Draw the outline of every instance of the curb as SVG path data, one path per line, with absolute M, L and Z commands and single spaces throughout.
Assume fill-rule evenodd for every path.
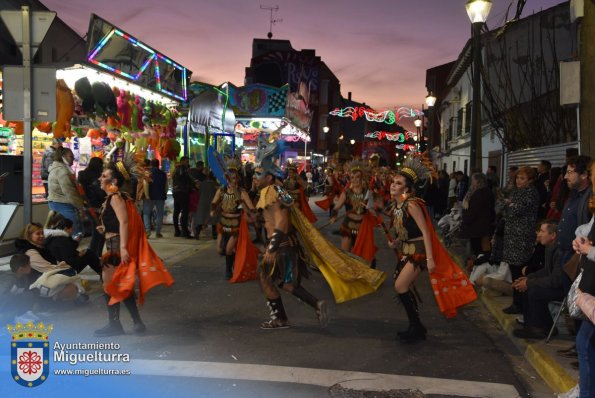
M 478 298 L 499 324 L 507 336 L 524 357 L 542 378 L 547 385 L 555 392 L 567 392 L 579 382 L 574 376 L 567 372 L 563 366 L 542 347 L 544 340 L 537 343 L 530 343 L 526 340 L 517 338 L 513 335 L 513 331 L 516 327 L 514 317 L 504 314 L 496 300 L 482 293 L 478 293 Z M 460 256 L 449 251 L 454 260 L 460 265 L 464 263 Z
M 484 294 L 480 294 L 479 297 L 481 301 L 500 325 L 512 342 L 552 390 L 558 392 L 566 392 L 575 386 L 578 381 L 562 367 L 554 357 L 553 357 L 542 347 L 543 341 L 538 343 L 529 343 L 525 340 L 514 337 L 513 332 L 515 328 L 514 321 L 514 317 L 502 313 L 500 306 L 496 301 Z

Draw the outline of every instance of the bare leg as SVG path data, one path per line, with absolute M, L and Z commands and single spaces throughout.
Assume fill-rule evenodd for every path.
M 351 243 L 351 237 L 349 237 L 343 236 L 341 240 L 341 247 L 344 251 L 349 252 L 351 249 L 352 244 Z

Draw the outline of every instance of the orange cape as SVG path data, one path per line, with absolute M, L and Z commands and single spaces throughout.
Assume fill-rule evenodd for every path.
M 131 260 L 127 263 L 122 263 L 116 268 L 112 280 L 106 287 L 106 291 L 111 298 L 109 304 L 111 305 L 124 300 L 133 293 L 137 275 L 139 279 L 139 304 L 144 304 L 144 296 L 149 290 L 158 285 L 162 284 L 168 287 L 172 285 L 174 281 L 172 277 L 157 254 L 154 251 L 147 240 L 143 222 L 132 200 L 126 200 L 126 204 L 128 217 L 128 241 L 127 248 Z
M 239 231 L 236 249 L 236 254 L 234 262 L 234 269 L 232 278 L 228 281 L 231 283 L 242 282 L 257 279 L 258 255 L 259 251 L 253 243 L 250 238 L 246 216 L 245 214 L 242 214 L 240 222 Z
M 429 274 L 432 289 L 440 310 L 448 319 L 456 316 L 458 308 L 470 303 L 477 299 L 477 295 L 470 281 L 443 246 L 434 230 L 433 225 L 423 202 L 418 201 L 418 203 L 423 210 L 428 228 L 431 234 L 432 242 L 432 254 L 436 267 L 435 271 Z
M 373 260 L 378 249 L 374 243 L 374 233 L 373 228 L 380 223 L 377 218 L 368 211 L 364 216 L 358 232 L 357 237 L 351 252 L 356 255 L 365 259 L 369 264 Z

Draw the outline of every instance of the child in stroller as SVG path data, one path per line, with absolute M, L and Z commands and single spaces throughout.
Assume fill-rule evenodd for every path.
M 452 243 L 455 234 L 460 230 L 462 223 L 462 210 L 460 202 L 456 202 L 452 208 L 449 213 L 442 217 L 438 222 L 438 227 L 439 227 L 444 239 L 444 243 L 445 247 L 449 247 Z

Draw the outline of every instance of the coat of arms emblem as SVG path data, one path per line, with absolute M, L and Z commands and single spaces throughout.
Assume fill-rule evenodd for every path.
M 11 348 L 11 372 L 13 380 L 25 387 L 35 387 L 41 384 L 47 379 L 49 372 L 49 335 L 53 329 L 53 325 L 46 325 L 42 322 L 35 324 L 31 321 L 24 325 L 19 322 L 15 325 L 8 325 L 7 328 L 12 335 Z

